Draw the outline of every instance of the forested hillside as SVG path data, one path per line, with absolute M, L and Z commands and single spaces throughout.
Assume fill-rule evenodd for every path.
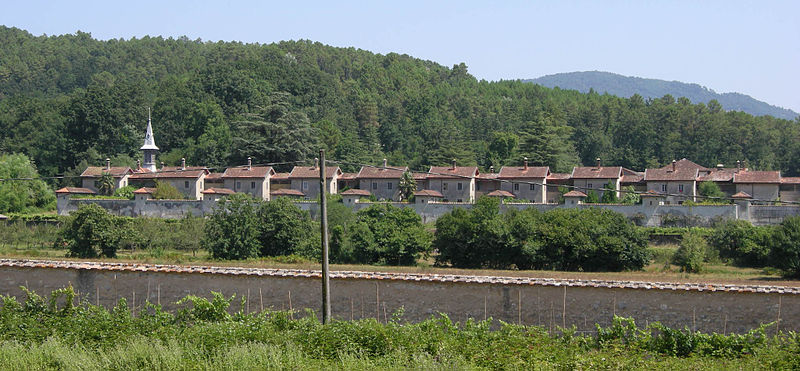
M 594 158 L 639 170 L 686 157 L 706 166 L 743 160 L 756 169 L 781 169 L 788 175 L 800 174 L 800 122 L 724 111 L 719 103 L 691 104 L 688 99 L 668 96 L 650 100 L 566 91 L 515 81 L 486 82 L 476 80 L 462 63 L 451 68 L 405 55 L 382 55 L 352 48 L 336 48 L 309 41 L 292 41 L 266 45 L 155 38 L 97 41 L 88 34 L 37 37 L 19 29 L 0 27 L 0 152 L 23 152 L 32 158 L 42 175 L 77 174 L 88 164 L 101 164 L 104 157 L 111 157 L 115 164 L 133 164 L 139 153 L 147 117 L 147 107 L 152 107 L 156 141 L 162 152 L 160 160 L 174 165 L 184 156 L 189 164 L 220 166 L 244 163 L 248 155 L 258 163 L 311 158 L 320 145 L 328 149 L 330 158 L 363 163 L 379 163 L 385 156 L 391 164 L 407 164 L 414 169 L 425 169 L 427 165 L 449 163 L 454 157 L 462 164 L 495 165 L 517 163 L 526 155 L 534 164 L 548 165 L 557 171 L 569 171 L 573 165 L 594 163 Z
M 770 115 L 780 118 L 795 119 L 799 114 L 791 110 L 771 105 L 740 93 L 718 93 L 700 85 L 680 82 L 627 76 L 601 71 L 586 71 L 552 74 L 524 81 L 534 83 L 549 87 L 558 87 L 565 89 L 577 90 L 586 93 L 592 90 L 602 93 L 607 93 L 621 97 L 630 97 L 637 93 L 645 98 L 658 98 L 668 94 L 678 97 L 686 97 L 695 103 L 707 103 L 712 100 L 717 100 L 725 110 L 734 110 L 746 112 L 755 115 Z

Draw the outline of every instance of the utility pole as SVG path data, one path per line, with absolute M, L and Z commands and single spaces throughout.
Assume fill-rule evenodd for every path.
M 329 324 L 331 314 L 330 293 L 329 266 L 329 247 L 327 221 L 327 195 L 328 191 L 326 187 L 326 166 L 324 149 L 320 149 L 320 167 L 319 171 L 320 177 L 320 203 L 322 250 L 322 320 L 323 324 Z

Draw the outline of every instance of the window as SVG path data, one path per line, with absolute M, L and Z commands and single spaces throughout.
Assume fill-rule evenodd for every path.
M 307 190 L 308 188 L 308 182 L 306 181 L 302 181 L 302 188 L 303 190 Z
M 392 182 L 388 182 L 387 184 L 387 188 L 390 190 L 394 189 L 393 188 L 393 184 Z
M 458 184 L 457 182 L 457 190 L 462 190 L 463 188 L 463 183 L 459 182 Z
M 189 187 L 189 181 L 185 181 L 184 188 L 188 189 Z
M 442 183 L 443 190 L 447 190 L 447 183 L 445 182 Z
M 463 202 L 463 200 L 461 199 L 457 199 L 458 204 L 459 203 Z
M 533 191 L 535 190 L 535 186 L 534 184 L 530 184 L 530 190 Z
M 678 188 L 680 193 L 682 193 L 684 190 L 684 186 L 681 184 L 679 184 Z
M 592 183 L 588 183 L 587 188 L 591 189 L 592 187 L 593 189 L 593 185 Z
M 372 182 L 372 189 L 375 190 L 378 188 L 377 182 Z
M 515 183 L 514 184 L 514 191 L 518 191 L 519 189 L 519 184 Z
M 661 186 L 661 190 L 662 192 L 666 192 L 667 190 L 667 186 L 666 184 L 662 184 Z
M 255 189 L 256 187 L 256 182 L 251 182 L 251 189 Z
M 477 190 L 480 191 L 481 190 L 480 185 L 480 183 L 477 183 L 476 187 L 477 185 Z
M 235 188 L 238 190 L 239 189 L 241 189 L 241 182 L 237 181 L 236 184 Z

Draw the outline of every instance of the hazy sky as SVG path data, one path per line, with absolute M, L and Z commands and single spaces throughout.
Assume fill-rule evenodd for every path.
M 562 72 L 597 70 L 642 77 L 697 83 L 720 92 L 740 92 L 769 103 L 800 111 L 800 1 L 502 1 L 370 1 L 356 2 L 334 1 L 138 1 L 20 1 L 6 1 L 0 12 L 0 24 L 24 29 L 36 35 L 52 35 L 85 31 L 100 39 L 141 37 L 145 35 L 170 37 L 187 36 L 194 39 L 268 43 L 283 40 L 308 39 L 335 46 L 351 46 L 380 53 L 398 52 L 450 66 L 464 61 L 476 78 L 489 80 L 527 78 Z

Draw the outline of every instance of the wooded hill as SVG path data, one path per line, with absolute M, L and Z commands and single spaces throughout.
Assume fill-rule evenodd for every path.
M 596 71 L 585 71 L 553 74 L 525 81 L 553 88 L 569 89 L 587 93 L 591 90 L 627 98 L 637 94 L 645 98 L 659 98 L 668 94 L 678 97 L 688 97 L 692 103 L 707 103 L 712 100 L 717 100 L 725 110 L 734 110 L 746 112 L 757 116 L 768 115 L 791 120 L 797 118 L 800 114 L 789 109 L 774 106 L 740 93 L 718 93 L 701 85 L 672 81 L 626 76 L 608 72 Z
M 148 107 L 152 107 L 156 143 L 161 149 L 159 160 L 175 166 L 184 156 L 191 165 L 221 166 L 243 164 L 250 155 L 256 163 L 312 159 L 320 145 L 327 148 L 329 158 L 352 162 L 379 164 L 384 156 L 391 163 L 424 170 L 430 164 L 449 164 L 454 157 L 462 164 L 477 164 L 484 168 L 519 163 L 524 155 L 535 165 L 550 165 L 554 171 L 569 171 L 575 163 L 594 164 L 594 159 L 639 170 L 685 157 L 707 166 L 744 160 L 751 168 L 783 170 L 785 175 L 799 175 L 800 122 L 724 111 L 719 103 L 693 104 L 686 98 L 665 97 L 646 100 L 639 96 L 628 98 L 553 89 L 520 81 L 478 82 L 462 63 L 451 68 L 400 54 L 381 55 L 354 48 L 336 48 L 309 41 L 290 41 L 265 45 L 149 37 L 139 39 L 98 41 L 86 33 L 57 36 L 34 36 L 20 29 L 0 27 L 0 152 L 23 152 L 32 157 L 42 175 L 77 174 L 88 164 L 102 165 L 104 157 L 111 157 L 114 165 L 133 164 L 140 153 Z

